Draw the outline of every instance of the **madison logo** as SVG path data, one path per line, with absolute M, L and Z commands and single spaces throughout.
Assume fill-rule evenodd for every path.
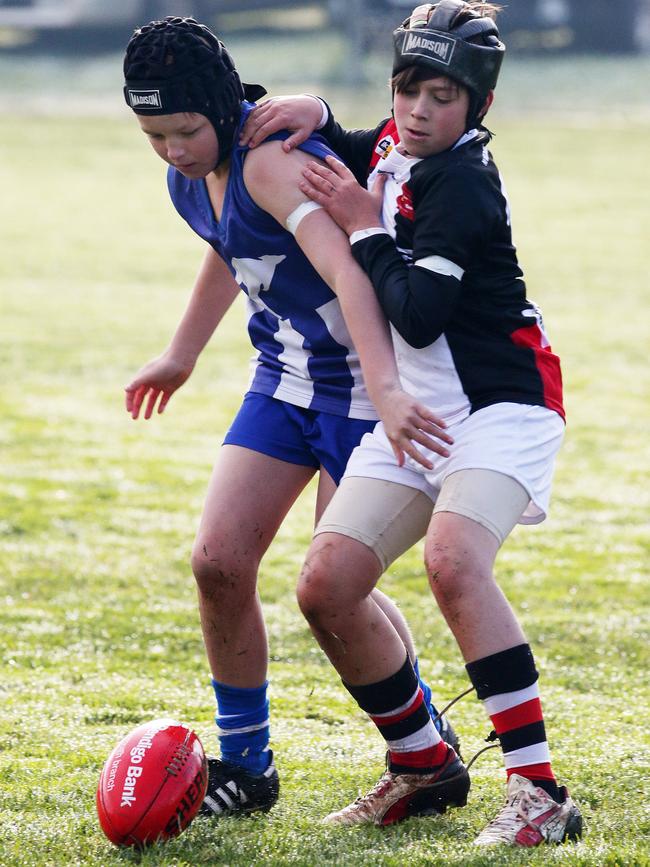
M 414 33 L 409 33 L 402 49 L 402 55 L 411 54 L 420 56 L 436 60 L 448 66 L 453 54 L 455 43 L 453 39 L 440 35 L 432 35 L 433 38 Z
M 143 108 L 158 109 L 162 108 L 161 98 L 159 90 L 129 90 L 129 97 L 131 108 Z

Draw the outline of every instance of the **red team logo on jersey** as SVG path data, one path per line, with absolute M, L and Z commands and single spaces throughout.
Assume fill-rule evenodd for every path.
M 411 191 L 406 182 L 402 187 L 402 193 L 396 198 L 396 203 L 399 213 L 405 218 L 411 221 L 413 221 L 415 217 Z

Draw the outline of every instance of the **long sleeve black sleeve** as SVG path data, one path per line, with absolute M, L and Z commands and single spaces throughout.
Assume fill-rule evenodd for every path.
M 431 344 L 442 334 L 460 296 L 461 282 L 454 277 L 437 274 L 417 266 L 408 266 L 399 253 L 392 239 L 386 234 L 376 234 L 358 241 L 352 245 L 352 253 L 373 284 L 379 301 L 385 315 L 403 338 L 414 348 L 423 348 Z
M 375 129 L 365 130 L 345 130 L 335 119 L 328 104 L 329 118 L 326 124 L 318 132 L 352 172 L 359 183 L 365 187 L 374 146 L 378 137 L 386 122 L 384 119 Z

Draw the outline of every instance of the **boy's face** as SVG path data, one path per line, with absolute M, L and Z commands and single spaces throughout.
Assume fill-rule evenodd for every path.
M 176 114 L 152 116 L 136 115 L 143 131 L 147 135 L 154 150 L 164 161 L 175 167 L 188 179 L 199 179 L 207 176 L 217 164 L 219 151 L 217 136 L 213 126 L 204 115 L 196 113 L 174 113 Z
M 469 92 L 463 87 L 444 75 L 413 82 L 402 91 L 396 91 L 394 97 L 394 116 L 402 145 L 410 155 L 421 158 L 442 152 L 452 146 L 466 130 L 466 122 L 469 106 Z

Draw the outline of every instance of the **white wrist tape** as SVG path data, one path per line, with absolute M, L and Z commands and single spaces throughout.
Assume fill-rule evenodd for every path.
M 352 245 L 358 241 L 378 234 L 389 234 L 385 228 L 381 227 L 373 227 L 370 228 L 358 230 L 352 233 L 349 238 L 350 244 Z
M 322 209 L 322 206 L 312 201 L 302 202 L 293 212 L 291 212 L 288 216 L 285 221 L 286 228 L 295 236 L 297 230 L 299 225 L 305 216 L 315 210 Z

